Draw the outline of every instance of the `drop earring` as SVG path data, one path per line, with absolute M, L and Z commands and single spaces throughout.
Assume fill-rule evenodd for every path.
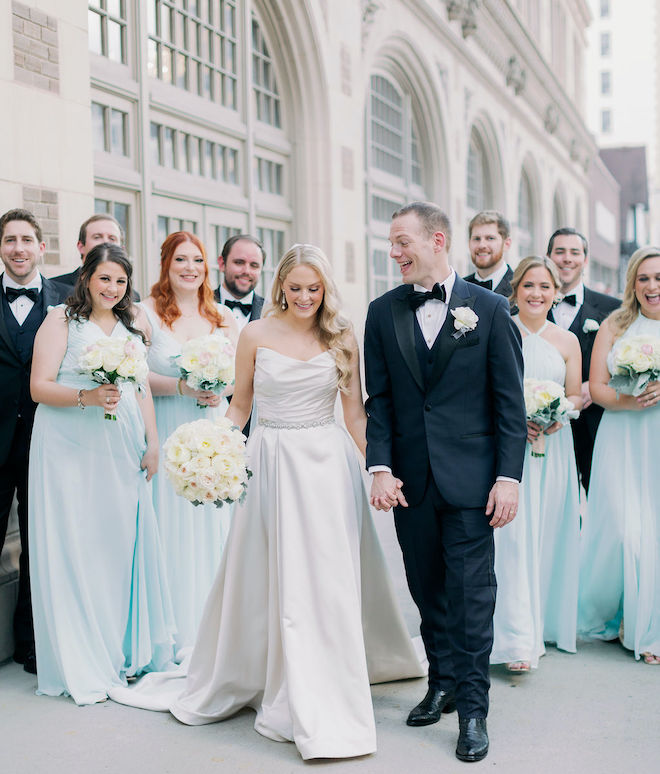
M 282 298 L 281 305 L 282 310 L 286 310 L 288 306 L 286 299 L 286 298 L 283 294 Z

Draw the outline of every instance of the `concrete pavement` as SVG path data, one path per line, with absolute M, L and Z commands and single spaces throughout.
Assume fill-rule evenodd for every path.
M 414 680 L 372 687 L 378 734 L 378 753 L 352 760 L 302 762 L 293 744 L 277 743 L 260 736 L 253 730 L 254 714 L 248 710 L 223 723 L 199 727 L 186 727 L 167 714 L 142 711 L 110 702 L 79 708 L 70 699 L 35 696 L 36 679 L 11 662 L 0 667 L 0 773 L 5 774 L 99 774 L 107 772 L 126 774 L 229 774 L 283 774 L 317 766 L 337 774 L 457 772 L 494 770 L 504 774 L 654 774 L 660 770 L 660 667 L 643 665 L 615 643 L 581 644 L 576 656 L 550 650 L 536 671 L 530 675 L 511 676 L 500 667 L 493 669 L 489 726 L 491 750 L 486 760 L 476 764 L 461 763 L 453 756 L 457 734 L 457 714 L 445 715 L 437 726 L 409 729 L 404 722 L 407 712 L 425 694 L 425 680 Z M 390 516 L 377 514 L 377 525 L 409 627 L 416 633 L 417 616 L 408 595 Z

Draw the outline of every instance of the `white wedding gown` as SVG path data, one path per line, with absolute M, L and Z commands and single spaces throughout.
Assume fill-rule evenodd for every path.
M 259 420 L 248 439 L 249 464 L 254 473 L 244 503 L 236 508 L 219 572 L 208 598 L 183 693 L 166 705 L 181 722 L 196 726 L 225 719 L 247 705 L 257 711 L 255 730 L 277 741 L 293 740 L 304 758 L 360 756 L 376 751 L 375 725 L 369 683 L 423 676 L 424 672 L 395 601 L 385 562 L 374 528 L 359 465 L 350 437 L 333 419 L 337 392 L 337 372 L 332 354 L 326 352 L 302 362 L 265 348 L 257 349 L 254 384 Z M 154 689 L 168 681 L 161 676 L 152 675 L 113 699 L 155 710 Z

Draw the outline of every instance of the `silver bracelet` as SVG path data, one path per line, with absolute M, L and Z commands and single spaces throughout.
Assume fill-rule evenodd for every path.
M 83 410 L 87 407 L 86 406 L 83 400 L 83 394 L 84 390 L 83 389 L 79 389 L 77 395 L 77 405 L 79 409 Z

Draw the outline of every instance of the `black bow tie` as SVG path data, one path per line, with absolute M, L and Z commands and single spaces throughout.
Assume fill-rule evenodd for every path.
M 6 287 L 6 294 L 8 302 L 11 303 L 20 297 L 24 296 L 35 302 L 36 302 L 39 296 L 39 290 L 36 288 L 20 288 Z
M 562 301 L 570 305 L 575 307 L 577 304 L 577 299 L 575 294 L 571 294 L 563 297 Z
M 239 301 L 240 300 L 227 300 L 223 302 L 225 306 L 232 310 L 238 308 L 246 317 L 250 314 L 252 310 L 252 304 Z
M 475 283 L 486 289 L 491 290 L 493 289 L 493 284 L 492 280 L 488 279 L 489 280 L 482 280 L 477 278 Z
M 446 300 L 446 290 L 444 286 L 436 283 L 431 291 L 419 292 L 421 291 L 414 291 L 409 294 L 408 301 L 410 306 L 413 311 L 417 309 L 430 299 L 436 299 L 445 302 Z

